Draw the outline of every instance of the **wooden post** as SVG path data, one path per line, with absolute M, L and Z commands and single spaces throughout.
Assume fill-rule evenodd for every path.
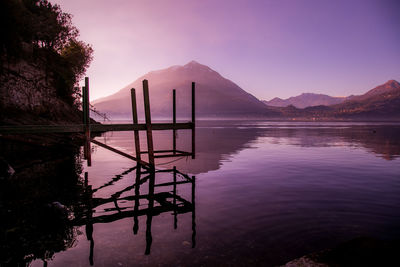
M 133 124 L 137 125 L 138 123 L 138 115 L 137 110 L 136 95 L 135 90 L 133 87 L 131 90 L 131 96 L 132 110 L 133 120 Z M 140 143 L 139 132 L 138 130 L 134 130 L 135 149 L 136 153 L 136 157 L 138 160 L 139 163 L 141 159 L 140 152 Z
M 90 115 L 89 109 L 90 111 L 89 92 L 89 78 L 85 76 L 84 98 L 85 104 L 85 110 L 84 114 L 85 120 L 84 118 L 85 126 L 85 131 L 86 147 L 87 156 L 86 154 L 87 161 L 87 165 L 91 167 L 91 147 L 90 140 L 91 136 L 90 131 Z
M 85 100 L 86 110 L 85 108 L 86 124 L 89 125 L 90 125 L 90 114 L 89 110 L 90 110 L 89 91 L 89 77 L 85 77 Z
M 83 119 L 82 121 L 85 126 L 86 124 L 86 98 L 85 100 L 86 94 L 86 90 L 84 85 L 82 88 L 82 119 Z
M 192 82 L 192 153 L 192 159 L 195 159 L 195 82 Z
M 85 189 L 88 185 L 88 172 L 85 172 L 84 175 L 84 183 Z
M 176 122 L 176 89 L 173 89 L 173 125 L 175 128 Z M 175 156 L 176 152 L 176 130 L 174 127 L 173 132 L 173 153 Z
M 143 80 L 143 93 L 144 101 L 145 117 L 146 125 L 147 141 L 148 151 L 149 163 L 152 169 L 155 165 L 154 156 L 153 141 L 152 132 L 151 117 L 150 108 L 149 93 L 148 82 L 147 80 Z

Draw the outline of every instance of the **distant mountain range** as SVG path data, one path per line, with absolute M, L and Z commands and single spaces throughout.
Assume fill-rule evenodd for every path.
M 292 105 L 298 108 L 305 108 L 310 106 L 329 105 L 337 104 L 341 103 L 347 99 L 346 97 L 333 97 L 328 95 L 311 93 L 303 93 L 303 94 L 285 99 L 283 99 L 276 97 L 269 101 L 263 100 L 263 103 L 269 106 L 284 107 Z
M 143 107 L 142 80 L 147 79 L 149 83 L 151 110 L 153 118 L 171 118 L 172 110 L 172 88 L 177 90 L 177 113 L 179 118 L 189 118 L 191 105 L 191 82 L 196 81 L 196 115 L 201 118 L 254 118 L 283 119 L 330 120 L 355 119 L 400 120 L 400 85 L 396 80 L 391 80 L 370 90 L 363 95 L 343 97 L 333 97 L 321 94 L 306 93 L 286 99 L 275 98 L 269 101 L 261 101 L 215 71 L 210 68 L 195 61 L 192 61 L 183 66 L 174 66 L 164 69 L 147 73 L 116 93 L 93 102 L 96 109 L 112 118 L 126 118 L 131 117 L 130 89 L 135 87 L 138 101 L 138 114 L 143 118 Z
M 368 92 L 362 95 L 346 97 L 346 100 L 338 104 L 326 106 L 322 105 L 309 107 L 302 109 L 297 108 L 292 105 L 284 108 L 275 107 L 281 112 L 283 117 L 296 118 L 329 119 L 352 119 L 375 120 L 400 120 L 400 83 L 394 80 L 389 80 L 389 81 L 368 91 Z
M 242 89 L 237 85 L 210 68 L 195 61 L 192 61 L 183 66 L 174 66 L 164 69 L 150 72 L 139 78 L 135 81 L 114 94 L 104 98 L 99 99 L 93 102 L 96 109 L 101 112 L 108 114 L 111 118 L 131 116 L 130 88 L 136 88 L 138 103 L 138 113 L 143 115 L 143 107 L 142 80 L 146 78 L 149 82 L 150 99 L 152 116 L 157 117 L 166 117 L 171 118 L 172 110 L 172 89 L 176 89 L 177 95 L 177 115 L 181 117 L 190 116 L 191 98 L 191 81 L 196 82 L 196 114 L 201 117 L 224 117 L 275 116 L 279 113 L 271 110 L 255 97 Z

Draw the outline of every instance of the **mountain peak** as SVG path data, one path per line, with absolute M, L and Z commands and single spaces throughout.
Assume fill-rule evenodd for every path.
M 191 61 L 184 65 L 184 67 L 191 66 L 205 66 L 203 65 L 198 62 L 194 60 Z
M 213 72 L 218 73 L 206 65 L 204 65 L 194 60 L 193 60 L 183 66 L 183 69 L 188 70 L 200 71 L 205 72 Z
M 130 92 L 130 88 L 141 88 L 143 79 L 149 79 L 152 96 L 151 100 L 152 104 L 152 114 L 161 118 L 170 113 L 173 104 L 167 99 L 171 99 L 172 93 L 172 88 L 176 89 L 177 96 L 183 100 L 182 107 L 177 115 L 181 116 L 186 116 L 190 110 L 190 104 L 185 100 L 190 99 L 191 92 L 190 87 L 192 81 L 198 85 L 198 89 L 196 95 L 196 107 L 202 116 L 220 117 L 224 116 L 235 117 L 250 116 L 250 114 L 258 116 L 268 112 L 264 104 L 256 98 L 242 89 L 230 80 L 226 79 L 212 69 L 193 60 L 184 65 L 174 66 L 156 71 L 152 71 L 136 80 L 116 93 L 95 103 L 97 109 L 110 114 L 131 114 Z M 141 98 L 141 89 L 137 93 L 137 98 Z M 144 112 L 141 105 L 139 108 L 139 113 Z
M 191 61 L 186 64 L 200 64 L 200 63 L 194 60 L 191 60 Z
M 389 80 L 383 85 L 387 85 L 395 87 L 399 87 L 400 85 L 400 83 L 395 80 L 391 79 L 393 80 Z

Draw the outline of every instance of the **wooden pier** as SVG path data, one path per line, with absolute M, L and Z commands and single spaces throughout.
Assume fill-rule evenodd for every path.
M 131 89 L 132 115 L 133 117 L 132 124 L 90 124 L 90 117 L 89 86 L 89 78 L 85 76 L 85 86 L 82 87 L 82 107 L 83 119 L 82 124 L 60 125 L 26 125 L 0 126 L 0 135 L 39 133 L 82 133 L 85 135 L 84 156 L 89 166 L 91 165 L 91 143 L 95 144 L 132 160 L 136 161 L 145 167 L 154 168 L 156 158 L 190 156 L 195 159 L 195 82 L 191 83 L 191 101 L 192 105 L 190 122 L 180 123 L 176 123 L 176 92 L 174 88 L 173 93 L 172 123 L 152 123 L 151 118 L 149 94 L 149 85 L 147 80 L 143 80 L 143 90 L 145 114 L 145 123 L 138 123 L 137 103 L 135 87 Z M 106 132 L 110 131 L 134 131 L 135 155 L 130 155 L 126 153 L 95 140 L 91 136 L 91 132 Z M 169 150 L 158 150 L 153 147 L 153 131 L 159 131 L 161 130 L 172 130 L 173 147 Z M 191 130 L 192 134 L 191 143 L 191 152 L 180 151 L 176 149 L 176 136 L 178 130 Z M 147 150 L 141 152 L 139 133 L 141 131 L 146 131 L 147 143 Z M 148 154 L 148 162 L 141 159 L 143 154 Z

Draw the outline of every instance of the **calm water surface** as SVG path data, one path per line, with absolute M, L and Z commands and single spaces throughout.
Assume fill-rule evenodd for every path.
M 62 250 L 46 258 L 48 266 L 138 266 L 248 265 L 271 266 L 279 265 L 306 254 L 328 248 L 357 237 L 364 236 L 386 239 L 400 238 L 400 137 L 400 124 L 322 123 L 233 122 L 220 121 L 216 122 L 200 122 L 196 134 L 196 159 L 184 158 L 170 158 L 158 160 L 157 170 L 176 169 L 194 180 L 187 179 L 180 174 L 176 175 L 177 182 L 188 182 L 165 186 L 151 186 L 157 184 L 174 182 L 173 172 L 158 172 L 156 176 L 138 183 L 146 174 L 137 175 L 134 162 L 93 144 L 92 166 L 87 168 L 84 160 L 78 174 L 83 189 L 76 201 L 66 205 L 70 211 L 70 219 L 75 223 Z M 95 139 L 134 155 L 133 133 L 129 132 L 114 132 Z M 154 133 L 155 148 L 164 149 L 172 147 L 171 131 Z M 178 135 L 178 149 L 190 150 L 190 132 L 180 131 Z M 84 180 L 85 171 L 92 190 L 88 195 Z M 31 261 L 31 266 L 41 266 L 45 263 L 38 259 Z M 153 200 L 134 196 L 153 194 Z M 176 208 L 172 206 L 176 187 Z M 145 147 L 145 135 L 141 146 Z

